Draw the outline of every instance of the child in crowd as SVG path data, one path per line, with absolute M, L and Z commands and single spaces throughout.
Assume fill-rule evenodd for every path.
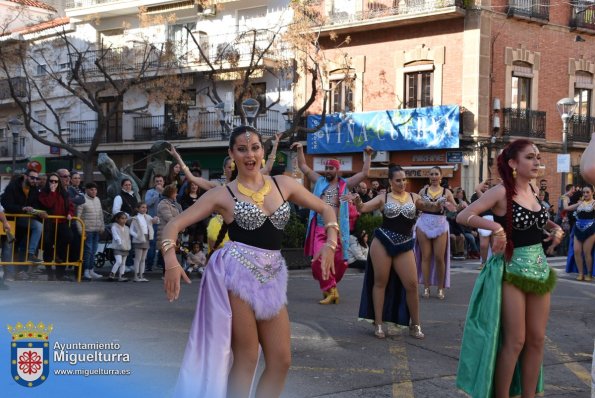
M 109 275 L 109 281 L 127 282 L 129 280 L 124 276 L 126 259 L 131 249 L 130 229 L 126 224 L 127 218 L 127 214 L 120 210 L 114 217 L 114 221 L 111 228 L 112 236 L 112 244 L 115 260 L 116 260 Z M 119 274 L 117 279 L 115 274 L 117 270 Z
M 148 206 L 143 202 L 139 202 L 136 208 L 137 214 L 131 219 L 130 234 L 132 237 L 132 242 L 134 249 L 134 282 L 148 282 L 148 279 L 144 278 L 145 265 L 145 261 L 149 248 L 150 242 L 153 238 L 154 234 L 153 224 L 158 223 L 158 217 L 152 217 L 147 214 Z
M 193 242 L 191 252 L 187 253 L 187 259 L 186 257 L 187 267 L 186 271 L 189 275 L 193 272 L 198 272 L 200 277 L 202 276 L 206 262 L 206 256 L 203 250 L 203 246 L 202 242 L 196 241 Z

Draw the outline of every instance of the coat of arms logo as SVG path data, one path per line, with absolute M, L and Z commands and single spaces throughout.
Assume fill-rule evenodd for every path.
M 14 326 L 8 324 L 7 329 L 12 336 L 11 343 L 11 371 L 13 379 L 19 384 L 26 387 L 36 387 L 45 381 L 49 374 L 49 335 L 53 329 L 53 325 L 46 325 L 40 321 L 37 325 L 30 321 L 24 325 L 19 322 Z

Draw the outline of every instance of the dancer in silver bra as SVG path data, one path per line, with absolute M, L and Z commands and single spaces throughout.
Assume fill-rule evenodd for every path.
M 177 300 L 180 289 L 180 278 L 190 281 L 176 259 L 174 247 L 177 234 L 185 228 L 215 212 L 222 216 L 224 222 L 214 247 L 218 245 L 228 231 L 229 241 L 211 256 L 201 281 L 197 308 L 175 391 L 174 397 L 250 397 L 253 379 L 257 390 L 255 396 L 276 397 L 281 395 L 290 363 L 290 325 L 286 306 L 287 271 L 280 250 L 283 229 L 289 220 L 290 212 L 289 200 L 313 210 L 322 215 L 327 226 L 327 241 L 315 257 L 321 257 L 322 278 L 328 278 L 333 269 L 333 260 L 337 246 L 336 216 L 334 210 L 292 178 L 284 176 L 263 176 L 260 170 L 264 152 L 260 135 L 253 127 L 241 126 L 231 132 L 229 154 L 236 166 L 237 178 L 225 185 L 209 189 L 198 201 L 165 227 L 161 248 L 165 261 L 165 290 L 169 301 Z M 254 375 L 261 345 L 266 364 L 263 374 L 257 379 Z
M 391 165 L 387 171 L 392 192 L 380 195 L 364 204 L 358 194 L 350 195 L 351 199 L 360 212 L 371 212 L 377 209 L 382 209 L 383 221 L 381 226 L 375 230 L 374 239 L 371 245 L 369 263 L 366 269 L 360 304 L 359 317 L 375 323 L 375 335 L 379 338 L 386 337 L 382 322 L 387 322 L 409 326 L 409 332 L 412 337 L 419 339 L 425 338 L 420 326 L 417 275 L 413 249 L 414 244 L 413 229 L 416 222 L 418 210 L 442 212 L 442 203 L 430 203 L 416 194 L 405 191 L 405 173 L 400 166 Z

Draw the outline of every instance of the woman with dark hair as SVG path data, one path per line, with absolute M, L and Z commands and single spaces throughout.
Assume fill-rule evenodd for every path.
M 366 267 L 368 254 L 369 250 L 368 241 L 368 236 L 367 231 L 364 230 L 356 235 L 351 234 L 349 238 L 348 256 L 348 260 L 347 260 L 349 268 L 355 268 L 364 271 Z
M 444 202 L 428 202 L 416 194 L 405 191 L 406 174 L 399 165 L 389 165 L 388 174 L 391 191 L 364 203 L 359 195 L 353 194 L 351 198 L 360 212 L 371 212 L 381 208 L 383 221 L 381 226 L 375 230 L 370 250 L 370 263 L 366 268 L 359 312 L 359 317 L 375 322 L 375 337 L 384 338 L 383 321 L 409 326 L 409 332 L 412 337 L 419 339 L 425 338 L 420 325 L 417 275 L 413 250 L 414 243 L 413 232 L 418 210 L 436 212 L 443 211 Z
M 582 199 L 577 203 L 566 208 L 571 211 L 575 211 L 576 222 L 572 230 L 571 241 L 567 263 L 567 272 L 578 272 L 577 280 L 591 282 L 594 270 L 593 263 L 593 259 L 595 239 L 595 204 L 593 186 L 589 184 L 582 188 L 583 195 Z
M 181 169 L 182 171 L 181 165 L 177 162 L 171 162 L 166 179 L 166 185 L 175 185 L 179 189 L 183 183 L 183 179 L 181 175 Z M 188 170 L 184 172 L 187 174 L 191 174 L 188 168 Z
M 50 262 L 61 263 L 67 260 L 68 245 L 72 242 L 72 232 L 69 225 L 71 218 L 75 215 L 74 210 L 74 206 L 70 199 L 70 195 L 61 183 L 58 173 L 49 173 L 46 183 L 39 194 L 39 201 L 43 208 L 51 216 L 64 216 L 59 218 L 50 218 L 45 220 L 44 225 L 44 261 Z M 55 274 L 50 264 L 46 268 L 48 276 L 48 280 L 72 280 L 64 275 L 65 271 L 65 266 L 56 265 Z
M 174 397 L 249 397 L 261 345 L 265 360 L 265 369 L 256 384 L 256 397 L 276 397 L 281 395 L 290 363 L 290 327 L 286 305 L 287 270 L 280 251 L 282 232 L 290 217 L 289 200 L 323 214 L 328 232 L 327 243 L 316 256 L 322 256 L 323 277 L 327 279 L 333 270 L 333 260 L 338 238 L 338 225 L 333 209 L 308 191 L 290 176 L 265 176 L 260 173 L 264 150 L 260 134 L 251 126 L 239 126 L 231 132 L 228 152 L 235 166 L 236 179 L 225 185 L 208 190 L 193 206 L 168 223 L 163 232 L 161 247 L 166 265 L 165 288 L 168 300 L 178 299 L 181 277 L 189 284 L 188 277 L 176 259 L 174 247 L 177 234 L 185 228 L 213 213 L 221 214 L 224 222 L 218 237 L 218 242 L 229 231 L 229 241 L 211 256 L 202 279 L 197 308 Z
M 191 181 L 187 190 L 186 189 L 179 202 L 183 210 L 185 210 L 193 205 L 198 199 L 202 194 L 199 190 L 199 186 Z M 207 219 L 198 222 L 188 227 L 185 232 L 189 237 L 189 241 L 192 242 L 196 241 L 203 242 L 206 229 Z
M 530 140 L 521 139 L 508 144 L 498 157 L 497 164 L 502 183 L 491 188 L 458 215 L 457 221 L 470 227 L 491 230 L 493 255 L 489 259 L 476 281 L 470 301 L 464 332 L 457 375 L 457 386 L 474 397 L 506 397 L 520 395 L 530 397 L 543 390 L 542 365 L 544 340 L 550 305 L 550 293 L 554 288 L 556 277 L 555 272 L 548 266 L 542 244 L 543 230 L 548 231 L 552 250 L 558 245 L 563 236 L 563 230 L 548 218 L 547 212 L 538 201 L 535 188 L 529 182 L 538 176 L 540 164 L 540 152 Z M 489 209 L 495 214 L 493 222 L 478 215 Z
M 434 165 L 429 172 L 430 185 L 424 188 L 419 192 L 419 196 L 426 201 L 441 205 L 439 211 L 422 211 L 416 225 L 415 255 L 419 282 L 424 284 L 423 298 L 430 298 L 430 286 L 438 286 L 437 297 L 442 300 L 445 298 L 444 289 L 450 287 L 450 250 L 449 225 L 444 210 L 453 211 L 457 208 L 451 191 L 441 186 L 442 174 L 440 167 Z

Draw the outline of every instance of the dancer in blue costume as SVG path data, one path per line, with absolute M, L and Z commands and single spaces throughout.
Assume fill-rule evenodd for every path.
M 457 386 L 475 398 L 501 398 L 519 395 L 528 398 L 543 390 L 542 365 L 544 341 L 550 306 L 550 294 L 555 284 L 555 272 L 548 266 L 542 246 L 542 235 L 544 230 L 550 235 L 547 240 L 552 240 L 551 251 L 559 244 L 563 236 L 563 230 L 548 218 L 547 210 L 541 206 L 530 180 L 538 176 L 540 161 L 539 149 L 530 141 L 522 139 L 509 143 L 498 157 L 498 170 L 503 182 L 492 188 L 458 215 L 457 222 L 473 227 L 492 230 L 492 249 L 494 254 L 488 261 L 478 277 L 471 296 L 464 332 L 457 374 Z M 494 221 L 486 220 L 478 215 L 491 208 L 494 215 Z
M 593 261 L 595 253 L 595 204 L 592 185 L 586 185 L 583 189 L 583 195 L 582 200 L 575 204 L 568 207 L 570 211 L 575 210 L 575 214 L 576 222 L 572 231 L 568 255 L 566 272 L 578 272 L 577 280 L 582 281 L 591 281 L 594 273 Z
M 232 131 L 228 151 L 236 166 L 237 178 L 226 185 L 210 189 L 193 205 L 166 225 L 161 246 L 165 263 L 165 290 L 169 301 L 177 300 L 180 290 L 180 277 L 190 284 L 188 277 L 177 261 L 174 249 L 177 235 L 187 227 L 215 212 L 223 216 L 224 224 L 219 234 L 218 241 L 229 231 L 229 241 L 211 256 L 202 279 L 196 312 L 174 395 L 175 398 L 205 397 L 214 398 L 251 396 L 251 387 L 254 380 L 256 386 L 255 397 L 277 397 L 281 395 L 291 360 L 290 325 L 286 306 L 287 271 L 280 250 L 283 230 L 290 217 L 289 199 L 301 206 L 310 208 L 322 215 L 327 226 L 327 242 L 316 256 L 321 256 L 322 278 L 328 278 L 333 269 L 333 259 L 337 245 L 336 218 L 334 210 L 307 190 L 293 178 L 285 176 L 262 176 L 260 169 L 264 151 L 260 134 L 253 127 L 241 126 Z M 261 345 L 266 365 L 259 379 L 254 375 Z
M 409 332 L 412 337 L 419 339 L 425 338 L 420 325 L 417 274 L 413 248 L 414 244 L 413 231 L 417 217 L 417 211 L 422 210 L 434 212 L 442 212 L 444 206 L 454 210 L 454 206 L 448 202 L 430 202 L 422 199 L 419 195 L 405 191 L 406 174 L 399 165 L 389 165 L 388 176 L 392 192 L 380 195 L 364 204 L 358 194 L 350 194 L 350 198 L 356 206 L 359 212 L 370 212 L 381 208 L 383 221 L 381 226 L 375 230 L 374 239 L 371 245 L 369 261 L 366 267 L 358 317 L 375 322 L 375 337 L 384 338 L 383 321 L 409 326 Z

